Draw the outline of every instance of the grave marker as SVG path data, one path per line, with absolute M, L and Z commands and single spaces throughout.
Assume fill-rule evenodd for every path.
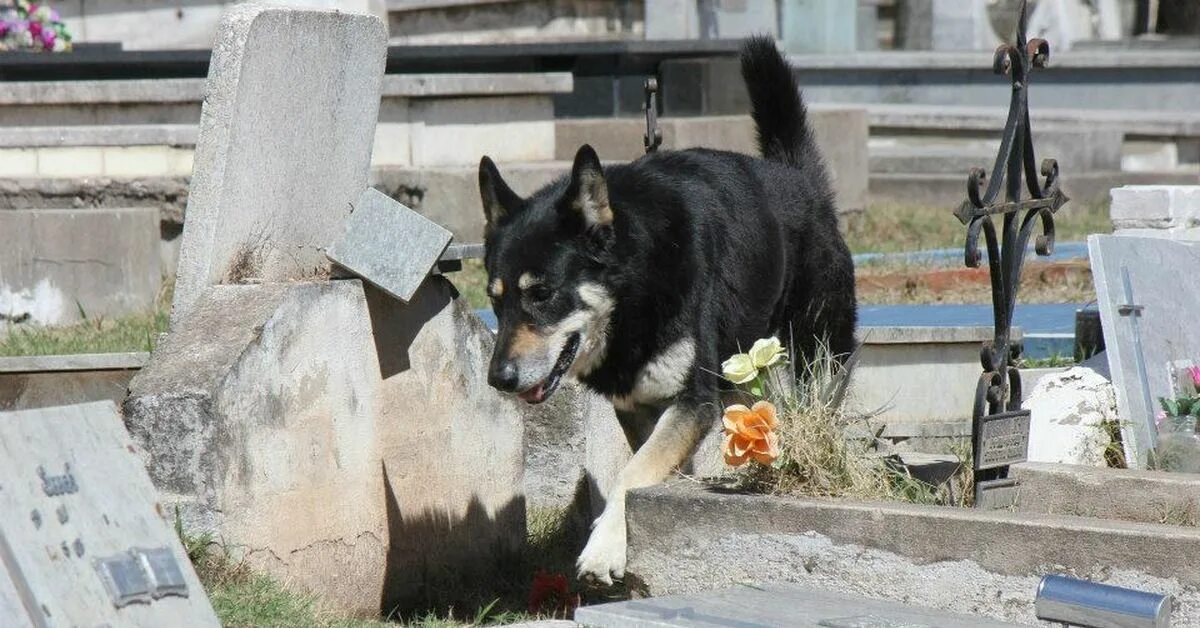
M 408 302 L 446 250 L 453 236 L 448 230 L 375 189 L 367 189 L 359 197 L 341 235 L 327 253 L 329 259 L 402 301 Z
M 114 405 L 110 401 L 0 414 L 0 626 L 164 626 L 168 625 L 219 626 L 203 589 L 134 448 Z
M 325 276 L 330 268 L 324 250 L 338 235 L 355 199 L 366 189 L 386 55 L 386 31 L 381 21 L 373 16 L 318 10 L 299 10 L 246 3 L 233 6 L 223 17 L 214 46 L 202 112 L 177 275 L 171 325 L 192 310 L 203 289 L 214 284 L 297 280 Z
M 1195 269 L 1200 267 L 1200 245 L 1156 238 L 1094 235 L 1087 240 L 1105 339 L 1106 352 L 1116 394 L 1126 458 L 1131 468 L 1144 468 L 1155 443 L 1154 421 L 1158 398 L 1173 395 L 1174 361 L 1200 358 L 1200 334 L 1194 323 L 1196 312 L 1200 312 L 1200 294 L 1195 289 Z

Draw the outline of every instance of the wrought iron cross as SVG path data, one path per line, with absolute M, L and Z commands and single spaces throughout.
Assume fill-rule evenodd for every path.
M 644 145 L 646 153 L 655 152 L 662 142 L 662 133 L 657 121 L 657 94 L 658 86 L 657 79 L 652 76 L 644 80 L 644 90 L 645 98 L 644 105 L 646 121 L 646 131 L 644 135 Z
M 1032 141 L 1028 109 L 1028 82 L 1034 69 L 1045 67 L 1049 57 L 1049 44 L 1043 39 L 1026 40 L 1027 1 L 1020 3 L 1015 44 L 1003 44 L 995 51 L 993 69 L 996 74 L 1008 74 L 1012 84 L 1010 107 L 1000 146 L 990 176 L 983 168 L 973 168 L 967 182 L 967 198 L 954 214 L 967 228 L 964 263 L 971 268 L 980 266 L 979 235 L 985 236 L 992 289 L 994 339 L 980 350 L 983 372 L 978 383 L 973 411 L 973 453 L 977 504 L 995 504 L 995 499 L 983 499 L 989 488 L 1012 488 L 1007 480 L 1009 463 L 1024 461 L 1028 440 L 1028 412 L 1021 411 L 1021 380 L 1016 366 L 1022 346 L 1011 341 L 1011 326 L 1027 243 L 1039 221 L 1043 230 L 1035 242 L 1038 255 L 1050 255 L 1054 241 L 1054 213 L 1069 200 L 1059 188 L 1057 163 L 1052 159 L 1043 160 L 1039 171 L 1045 182 L 1040 182 Z M 1005 422 L 1015 429 L 1024 429 L 1024 447 L 1012 447 L 1012 434 L 992 434 L 985 439 L 983 425 L 993 424 L 1000 414 L 1009 420 L 1023 414 L 1024 419 Z M 999 231 L 994 217 L 1004 217 Z M 1028 191 L 1029 198 L 1022 200 L 1022 187 Z M 990 466 L 980 463 L 986 459 L 992 462 Z

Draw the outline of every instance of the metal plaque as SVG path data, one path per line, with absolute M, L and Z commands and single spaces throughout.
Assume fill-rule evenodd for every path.
M 976 508 L 984 510 L 999 510 L 1011 508 L 1016 505 L 1018 494 L 1018 484 L 1015 477 L 995 480 L 977 482 L 976 487 Z
M 979 440 L 979 448 L 974 464 L 975 470 L 983 470 L 1006 466 L 1026 461 L 1027 456 L 1030 426 L 1030 413 L 1026 411 L 1015 411 L 982 417 L 976 427 Z
M 140 561 L 134 554 L 123 553 L 117 555 L 96 560 L 96 569 L 111 597 L 114 606 L 118 608 L 134 603 L 149 603 L 152 599 L 152 584 Z
M 132 551 L 139 557 L 142 566 L 150 578 L 152 585 L 152 598 L 157 599 L 167 596 L 188 597 L 188 590 L 186 580 L 171 549 L 163 547 L 154 549 L 140 549 Z

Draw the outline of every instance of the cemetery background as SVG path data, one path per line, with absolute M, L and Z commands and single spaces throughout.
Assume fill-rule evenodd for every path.
M 590 74 L 582 51 L 569 64 L 539 48 L 486 49 L 443 59 L 409 44 L 466 41 L 439 23 L 442 8 L 386 3 L 388 33 L 359 21 L 341 33 L 380 32 L 348 49 L 237 51 L 251 41 L 249 25 L 205 51 L 216 24 L 189 20 L 228 8 L 215 4 L 173 18 L 200 33 L 197 55 L 169 58 L 185 75 L 141 80 L 120 53 L 84 46 L 111 34 L 136 49 L 138 31 L 98 25 L 78 40 L 81 67 L 0 56 L 5 84 L 0 119 L 0 220 L 16 246 L 2 257 L 4 354 L 26 356 L 0 362 L 0 410 L 46 407 L 98 398 L 124 403 L 127 423 L 147 458 L 156 487 L 178 506 L 185 529 L 212 530 L 244 547 L 268 547 L 229 559 L 203 542 L 190 543 L 202 573 L 258 593 L 268 589 L 295 613 L 314 613 L 312 599 L 287 595 L 244 569 L 277 574 L 295 588 L 321 591 L 320 604 L 359 609 L 437 607 L 468 591 L 459 619 L 501 597 L 488 621 L 524 604 L 536 568 L 568 573 L 587 498 L 565 520 L 560 513 L 587 474 L 604 482 L 623 456 L 605 403 L 576 391 L 537 413 L 495 399 L 471 370 L 487 352 L 488 334 L 470 310 L 483 306 L 479 262 L 466 258 L 463 271 L 432 277 L 411 299 L 331 275 L 326 256 L 347 217 L 324 208 L 357 206 L 368 184 L 439 222 L 461 243 L 477 242 L 480 223 L 472 165 L 483 152 L 510 164 L 523 193 L 556 174 L 577 143 L 592 142 L 607 160 L 639 156 L 641 73 Z M 991 161 L 1003 115 L 987 106 L 1003 101 L 962 68 L 986 67 L 986 53 L 872 53 L 796 57 L 809 89 L 819 141 L 835 173 L 868 321 L 875 305 L 988 302 L 987 278 L 932 250 L 961 246 L 961 229 L 947 211 L 961 200 L 964 165 Z M 1068 245 L 1099 231 L 1188 238 L 1199 214 L 1194 196 L 1174 188 L 1108 190 L 1129 183 L 1200 183 L 1198 120 L 1186 107 L 1197 89 L 1188 37 L 1112 50 L 1084 32 L 1073 54 L 1058 55 L 1034 88 L 1032 115 L 1039 154 L 1059 157 L 1072 203 L 1057 218 L 1060 257 L 1027 264 L 1020 302 L 1077 305 L 1111 294 L 1091 280 L 1104 240 L 1092 241 L 1092 264 Z M 733 11 L 666 33 L 651 4 L 613 3 L 623 14 L 576 20 L 583 32 L 527 32 L 515 11 L 510 32 L 472 31 L 481 40 L 607 39 L 619 54 L 653 54 L 663 89 L 664 148 L 704 145 L 754 152 L 742 97 L 730 91 L 729 38 L 780 19 Z M 870 330 L 858 387 L 863 407 L 887 406 L 878 435 L 910 461 L 962 447 L 980 343 L 987 334 L 944 327 Z M 913 513 L 883 509 L 885 527 L 850 539 L 828 529 L 798 546 L 770 521 L 749 533 L 768 540 L 745 564 L 771 566 L 754 577 L 795 580 L 800 562 L 824 565 L 809 582 L 1003 618 L 1027 618 L 1015 592 L 996 607 L 969 592 L 936 600 L 868 580 L 871 570 L 919 574 L 921 560 L 945 561 L 944 582 L 969 581 L 977 591 L 1024 591 L 1029 575 L 987 575 L 1037 567 L 969 556 L 921 553 L 887 526 Z M 1195 525 L 1190 478 L 1096 475 L 1033 464 L 1013 467 L 1026 490 L 1012 534 L 1073 535 L 1072 525 L 1038 518 L 1063 513 L 1098 517 L 1123 535 L 1122 521 Z M 1039 373 L 1023 374 L 1034 412 L 1031 460 L 1102 463 L 1108 435 L 1075 426 L 1129 416 L 1138 367 L 1124 362 L 1112 375 L 1075 369 L 1035 386 Z M 634 570 L 655 595 L 738 580 L 710 573 L 722 551 L 751 542 L 725 536 L 720 504 L 699 525 L 713 554 L 687 561 L 670 522 L 679 487 L 656 499 L 630 501 Z M 1078 572 L 1172 593 L 1191 611 L 1194 583 L 1171 576 L 1195 556 L 1190 531 L 1148 532 L 1145 543 L 1177 543 L 1179 564 L 1121 557 L 1130 573 Z M 875 22 L 856 14 L 855 38 L 875 27 L 877 47 L 905 39 L 914 50 L 947 40 L 907 31 L 921 6 L 860 3 L 874 10 Z M 419 583 L 413 556 L 460 566 L 482 554 L 509 568 L 497 586 L 479 590 L 463 582 Z M 1028 367 L 1072 364 L 1069 332 L 1026 330 Z M 980 15 L 950 15 L 931 2 L 926 19 L 955 33 L 983 33 L 952 47 L 991 49 Z M 897 91 L 879 76 L 939 72 L 965 85 L 958 100 L 931 88 Z M 366 97 L 298 108 L 287 93 L 326 94 L 328 84 Z M 314 55 L 303 68 L 352 63 L 360 71 L 273 76 L 300 54 Z M 365 439 L 401 415 L 432 417 L 364 448 Z M 1074 77 L 1102 72 L 1107 85 L 1082 101 L 1068 90 Z M 559 71 L 504 72 L 488 59 L 534 58 Z M 1135 486 L 1086 501 L 1068 487 L 1090 482 Z M 472 473 L 410 476 L 445 454 Z M 407 445 L 432 433 L 450 438 L 450 450 L 413 454 Z M 173 19 L 153 12 L 88 12 L 109 21 Z M 293 130 L 337 126 L 309 136 L 235 122 L 244 119 L 285 123 Z M 848 72 L 876 91 L 839 88 L 821 77 Z M 288 85 L 222 101 L 243 83 L 270 85 L 272 77 Z M 311 519 L 311 504 L 339 503 L 340 521 Z M 108 80 L 89 80 L 88 53 L 114 69 Z M 433 391 L 424 374 L 454 372 L 455 386 Z M 426 544 L 453 537 L 463 553 L 429 553 Z M 202 75 L 236 67 L 231 84 L 206 85 Z M 881 550 L 868 562 L 838 556 L 861 545 Z M 639 51 L 636 40 L 700 38 Z M 1082 552 L 1071 560 L 1113 565 L 1115 557 Z M 1100 307 L 1107 340 L 1121 314 Z M 350 142 L 309 148 L 313 137 L 345 137 Z M 227 623 L 238 605 L 213 595 Z M 306 150 L 344 157 L 297 163 Z M 498 3 L 476 2 L 481 25 Z M 408 347 L 403 363 L 387 363 L 395 346 Z M 880 309 L 877 320 L 895 326 L 896 310 Z M 324 461 L 333 466 L 294 468 L 295 460 Z M 396 543 L 397 522 L 417 540 Z M 612 98 L 597 115 L 597 86 Z M 432 485 L 448 487 L 442 500 L 426 494 Z M 320 110 L 338 111 L 331 121 L 312 118 Z M 590 602 L 615 593 L 583 591 Z M 912 386 L 885 385 L 901 374 Z M 342 322 L 332 335 L 322 317 Z M 286 191 L 262 181 L 295 182 Z M 533 546 L 519 551 L 527 527 Z

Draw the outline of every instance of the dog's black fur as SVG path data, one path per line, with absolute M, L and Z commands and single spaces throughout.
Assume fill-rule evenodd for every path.
M 826 343 L 833 354 L 845 357 L 853 351 L 856 309 L 852 258 L 838 230 L 834 200 L 824 166 L 806 122 L 806 113 L 792 72 L 769 38 L 750 38 L 741 56 L 763 158 L 710 149 L 652 153 L 628 164 L 601 167 L 596 153 L 586 144 L 578 152 L 572 173 L 523 199 L 507 188 L 490 158 L 482 158 L 479 182 L 488 221 L 485 258 L 499 329 L 489 380 L 496 387 L 540 403 L 575 359 L 581 333 L 603 334 L 602 358 L 576 375 L 590 388 L 615 400 L 631 396 L 648 364 L 681 339 L 694 341 L 694 358 L 683 366 L 690 371 L 670 398 L 642 400 L 618 413 L 630 435 L 629 416 L 656 417 L 664 408 L 687 407 L 706 432 L 717 416 L 721 359 L 749 347 L 756 339 L 775 335 L 792 346 L 799 361 L 813 356 L 819 343 Z M 575 314 L 600 311 L 594 322 L 603 329 L 566 335 L 562 327 Z M 608 309 L 587 302 L 578 288 L 586 284 L 603 288 Z M 523 366 L 522 353 L 531 346 L 549 356 Z M 540 279 L 523 289 L 517 287 L 523 275 Z M 528 378 L 522 369 L 539 371 Z

